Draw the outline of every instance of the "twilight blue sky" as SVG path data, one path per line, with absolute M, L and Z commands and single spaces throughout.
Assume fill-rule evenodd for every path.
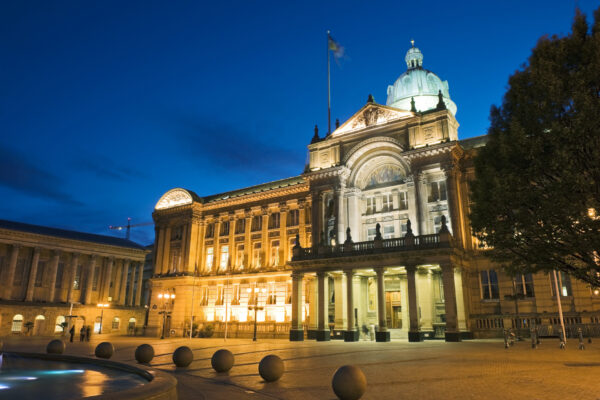
M 108 225 L 151 221 L 152 208 L 162 194 L 173 187 L 185 187 L 203 196 L 301 174 L 315 123 L 326 132 L 326 29 L 345 47 L 348 56 L 340 66 L 332 65 L 332 119 L 346 120 L 365 103 L 370 92 L 377 102 L 385 104 L 387 86 L 405 71 L 404 56 L 412 37 L 424 54 L 424 66 L 449 81 L 451 98 L 457 103 L 460 139 L 486 133 L 490 106 L 500 103 L 509 75 L 525 62 L 540 35 L 569 33 L 576 2 L 566 0 L 385 2 L 381 1 L 287 1 L 2 1 L 0 7 L 0 218 L 103 234 L 123 235 L 107 230 Z M 131 238 L 145 245 L 153 241 L 153 227 L 133 229 Z M 577 5 L 591 18 L 598 1 L 579 0 Z

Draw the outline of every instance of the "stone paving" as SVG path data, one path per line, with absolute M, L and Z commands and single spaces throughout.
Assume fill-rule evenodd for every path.
M 519 342 L 506 351 L 501 340 L 482 340 L 448 343 L 441 341 L 430 341 L 419 343 L 396 341 L 389 343 L 359 342 L 355 343 L 306 341 L 293 343 L 285 340 L 260 340 L 256 342 L 246 339 L 167 339 L 163 340 L 140 338 L 96 337 L 89 343 L 68 343 L 66 354 L 93 355 L 94 345 L 103 340 L 111 341 L 117 349 L 113 360 L 135 363 L 133 355 L 137 344 L 148 343 L 154 345 L 156 355 L 151 364 L 155 368 L 172 373 L 179 381 L 179 399 L 336 399 L 331 387 L 331 377 L 338 367 L 347 364 L 358 365 L 366 375 L 368 386 L 363 399 L 586 399 L 600 399 L 600 340 L 586 346 L 586 350 L 577 350 L 577 340 L 569 340 L 566 350 L 559 350 L 557 340 L 545 339 L 538 349 L 532 350 L 529 341 Z M 267 354 L 276 354 L 284 360 L 286 372 L 278 382 L 265 383 L 258 374 L 258 362 Z M 220 348 L 227 348 L 235 354 L 235 365 L 228 374 L 217 374 L 211 369 L 210 360 L 213 353 Z M 48 339 L 26 338 L 18 339 L 4 338 L 6 350 L 44 351 Z M 194 361 L 187 369 L 178 369 L 172 364 L 171 353 L 182 344 L 193 349 Z

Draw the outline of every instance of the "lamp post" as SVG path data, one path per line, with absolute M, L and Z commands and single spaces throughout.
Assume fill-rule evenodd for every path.
M 158 297 L 161 301 L 161 311 L 158 313 L 163 315 L 163 321 L 160 339 L 164 339 L 165 335 L 166 321 L 167 315 L 171 314 L 171 311 L 168 311 L 169 306 L 172 306 L 175 298 L 175 294 L 170 292 L 170 290 L 167 290 L 158 294 Z
M 257 312 L 258 310 L 262 310 L 265 308 L 261 306 L 258 306 L 258 298 L 259 288 L 255 286 L 252 290 L 252 288 L 248 288 L 247 291 L 249 293 L 254 293 L 254 304 L 248 306 L 248 310 L 250 311 L 254 311 L 254 324 L 253 337 L 253 341 L 257 341 Z M 261 289 L 263 293 L 267 290 L 264 288 Z
M 101 309 L 100 322 L 98 333 L 100 334 L 102 333 L 103 315 L 104 309 L 109 307 L 109 304 L 107 303 L 98 303 L 97 306 L 98 307 Z

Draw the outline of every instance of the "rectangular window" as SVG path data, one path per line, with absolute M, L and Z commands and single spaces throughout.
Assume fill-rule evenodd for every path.
M 64 263 L 59 262 L 57 268 L 57 272 L 55 284 L 55 288 L 62 288 L 62 283 L 64 271 Z
M 240 303 L 240 286 L 239 284 L 235 284 L 234 286 L 233 284 L 233 294 L 231 302 L 231 305 L 239 305 Z
M 206 262 L 206 269 L 210 271 L 211 270 L 212 270 L 214 258 L 214 249 L 213 247 L 209 247 L 208 249 L 207 247 Z
M 100 270 L 101 270 L 100 266 L 95 266 L 94 273 L 94 275 L 92 285 L 92 290 L 95 291 L 97 290 L 98 286 L 99 278 L 100 274 Z
M 394 227 L 393 225 L 383 226 L 383 238 L 385 239 L 389 239 L 394 237 Z
M 434 232 L 438 234 L 441 229 L 442 225 L 442 216 L 440 215 L 433 217 L 433 220 Z
M 261 231 L 262 229 L 262 216 L 260 215 L 256 215 L 254 216 L 253 216 L 251 224 L 251 230 L 252 232 Z
M 181 259 L 181 253 L 180 249 L 171 249 L 171 256 L 170 254 L 171 262 L 171 271 L 174 272 L 178 272 L 180 271 Z
M 261 242 L 254 243 L 253 247 L 252 260 L 252 266 L 255 268 L 260 268 L 261 264 L 261 256 L 260 258 L 261 250 L 261 244 Z
M 497 274 L 494 270 L 485 270 L 480 272 L 480 277 L 481 299 L 499 299 L 499 294 Z
M 269 284 L 268 288 L 268 292 L 266 304 L 273 305 L 277 304 L 276 293 L 275 285 L 273 284 Z
M 245 233 L 245 219 L 243 218 L 239 218 L 241 219 L 236 220 L 235 227 L 235 234 L 241 234 Z
M 384 194 L 382 197 L 382 212 L 392 211 L 393 210 L 392 195 L 390 194 Z
M 244 244 L 239 244 L 237 245 L 236 256 L 236 266 L 239 270 L 244 268 Z
M 401 237 L 403 237 L 407 234 L 408 230 L 408 227 L 407 222 L 401 222 L 400 227 L 401 225 Z
M 279 265 L 279 240 L 276 240 L 271 242 L 271 246 L 270 263 L 271 266 L 275 266 Z
M 372 228 L 368 228 L 367 231 L 367 240 L 370 241 L 374 240 L 374 239 L 376 235 L 376 228 L 374 227 Z
M 372 214 L 377 212 L 376 205 L 376 198 L 374 197 L 369 197 L 366 199 L 367 203 L 367 207 L 366 214 Z
M 222 286 L 217 286 L 217 296 L 216 300 L 215 305 L 223 305 L 224 303 L 224 287 Z
M 36 273 L 35 280 L 35 287 L 42 287 L 44 273 L 46 266 L 46 262 L 44 261 L 39 261 Z
M 433 182 L 429 183 L 428 188 L 428 202 L 432 202 L 445 201 L 446 199 L 446 184 L 443 180 L 441 181 Z
M 77 264 L 75 278 L 73 284 L 73 289 L 76 290 L 80 290 L 81 278 L 82 270 L 82 266 L 80 263 L 78 266 Z
M 516 294 L 531 298 L 535 297 L 533 283 L 533 278 L 531 273 L 527 274 L 519 274 L 514 277 L 515 282 Z
M 558 285 L 560 296 L 572 296 L 572 290 L 571 285 L 570 276 L 561 271 L 556 271 L 556 275 L 558 279 Z M 551 283 L 551 287 L 552 295 L 555 296 L 555 292 L 554 273 L 550 273 Z
M 399 198 L 398 196 L 399 202 L 399 210 L 407 210 L 408 208 L 408 204 L 407 193 L 405 192 L 399 192 Z
M 222 221 L 220 225 L 220 236 L 225 236 L 229 235 L 229 221 Z
M 299 225 L 299 210 L 297 209 L 293 209 L 288 212 L 287 218 L 287 222 L 286 222 L 288 227 L 295 226 Z
M 214 236 L 214 223 L 209 223 L 206 227 L 205 238 L 213 238 Z
M 269 218 L 269 229 L 276 229 L 280 228 L 280 213 L 278 212 L 276 213 L 272 213 Z
M 200 305 L 202 306 L 206 306 L 208 305 L 209 289 L 208 287 L 203 287 L 201 288 Z
M 226 245 L 225 246 L 221 246 L 220 261 L 219 267 L 221 271 L 225 271 L 227 269 L 229 260 L 229 247 L 230 246 Z
M 182 239 L 183 227 L 181 226 L 176 226 L 178 227 L 173 227 L 171 233 L 171 241 L 177 241 Z

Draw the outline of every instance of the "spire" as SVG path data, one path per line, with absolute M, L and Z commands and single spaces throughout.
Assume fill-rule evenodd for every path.
M 439 89 L 438 94 L 438 103 L 436 109 L 439 110 L 444 110 L 446 109 L 446 105 L 444 101 L 442 92 Z
M 367 103 L 374 103 L 374 98 L 372 94 L 369 94 L 368 97 Z
M 319 133 L 317 124 L 316 126 L 315 124 L 314 133 L 314 135 L 311 141 L 311 144 L 315 143 L 320 141 Z

